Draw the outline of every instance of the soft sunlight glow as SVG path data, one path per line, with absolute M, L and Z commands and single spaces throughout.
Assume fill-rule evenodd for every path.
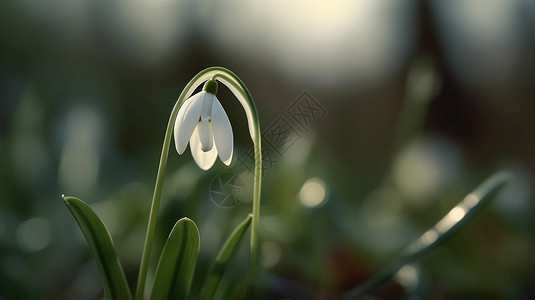
M 40 250 L 44 248 L 49 245 L 51 234 L 50 224 L 49 221 L 43 218 L 37 217 L 38 218 L 33 218 L 21 223 L 17 229 L 16 234 L 17 241 L 19 245 L 24 251 L 29 252 L 35 252 Z
M 416 268 L 411 265 L 405 265 L 397 272 L 395 276 L 395 280 L 401 284 L 404 288 L 408 290 L 412 290 L 416 288 L 418 285 L 419 280 L 418 279 L 418 273 L 416 269 Z
M 451 210 L 449 212 L 444 218 L 439 221 L 435 227 L 435 229 L 441 233 L 442 233 L 448 230 L 460 220 L 464 217 L 466 213 L 466 209 L 460 206 L 456 206 Z
M 227 1 L 219 3 L 205 0 L 200 3 L 202 20 L 211 35 L 211 42 L 217 47 L 247 60 L 269 62 L 268 67 L 277 69 L 282 75 L 291 80 L 317 84 L 332 85 L 350 82 L 354 83 L 355 78 L 368 81 L 375 81 L 395 71 L 408 56 L 415 40 L 414 1 L 408 0 L 371 0 L 349 1 L 302 0 L 288 1 L 278 0 L 261 2 L 257 1 Z M 252 26 L 242 26 L 248 23 Z
M 90 191 L 97 181 L 100 164 L 100 153 L 99 153 L 102 136 L 102 127 L 100 116 L 95 112 L 88 109 L 79 108 L 70 112 L 67 118 L 65 126 L 67 129 L 64 137 L 65 141 L 60 159 L 59 168 L 59 182 L 66 192 L 83 196 Z
M 464 199 L 462 203 L 465 207 L 470 208 L 474 207 L 480 200 L 480 199 L 477 195 L 473 194 L 468 194 Z
M 515 72 L 520 66 L 519 55 L 521 51 L 522 44 L 527 37 L 521 30 L 520 12 L 524 1 L 518 0 L 489 0 L 485 2 L 483 10 L 481 1 L 475 0 L 436 1 L 431 1 L 431 6 L 436 16 L 435 19 L 438 24 L 439 37 L 444 45 L 445 55 L 459 79 L 466 83 L 473 85 L 495 85 L 508 80 L 513 77 Z
M 282 257 L 282 252 L 281 248 L 278 244 L 274 242 L 267 241 L 262 244 L 261 249 L 262 256 L 261 257 L 261 262 L 263 266 L 267 269 L 271 268 L 277 265 L 280 261 Z
M 195 3 L 182 0 L 132 0 L 106 1 L 102 2 L 89 0 L 54 0 L 52 6 L 49 2 L 29 0 L 16 3 L 24 13 L 38 24 L 47 24 L 41 28 L 50 31 L 46 34 L 63 43 L 80 44 L 77 46 L 97 51 L 101 51 L 107 54 L 151 64 L 160 62 L 184 48 L 183 45 L 192 29 L 193 18 L 195 14 Z M 105 40 L 105 45 L 101 44 Z
M 12 162 L 17 180 L 26 184 L 33 184 L 41 181 L 47 169 L 53 167 L 49 165 L 50 161 L 50 155 L 46 145 L 47 143 L 45 131 L 45 111 L 44 102 L 33 88 L 27 88 L 18 101 L 17 109 L 13 113 L 13 130 L 11 134 L 12 138 L 10 153 L 13 158 Z
M 414 142 L 406 147 L 399 155 L 394 162 L 394 182 L 401 193 L 408 199 L 416 204 L 420 204 L 439 190 L 443 186 L 456 178 L 461 169 L 461 162 L 457 147 L 449 141 L 436 138 L 424 138 Z
M 300 191 L 299 196 L 301 202 L 304 206 L 309 207 L 316 207 L 322 204 L 326 201 L 326 185 L 324 181 L 318 178 L 311 178 L 305 182 Z
M 410 246 L 411 251 L 416 251 L 423 248 L 427 247 L 438 239 L 439 235 L 439 230 L 438 228 L 440 223 L 444 223 L 445 218 L 444 220 L 443 218 L 437 225 L 437 227 L 432 228 L 427 231 L 416 241 Z
M 421 241 L 423 245 L 428 245 L 436 241 L 438 237 L 438 234 L 436 230 L 432 229 L 424 233 L 421 238 Z
M 466 213 L 464 209 L 460 207 L 455 207 L 448 213 L 447 217 L 453 222 L 457 222 L 462 219 L 465 215 Z

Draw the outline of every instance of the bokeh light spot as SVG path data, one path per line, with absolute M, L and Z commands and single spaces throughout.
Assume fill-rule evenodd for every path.
M 460 207 L 455 207 L 447 214 L 451 221 L 456 222 L 457 222 L 462 219 L 465 215 L 466 213 L 464 209 Z
M 416 269 L 416 268 L 411 265 L 405 265 L 396 273 L 395 278 L 397 282 L 398 282 L 404 287 L 409 290 L 414 290 L 418 285 L 419 280 L 418 279 L 418 273 Z
M 429 137 L 417 140 L 407 146 L 399 155 L 395 160 L 393 174 L 395 185 L 404 196 L 415 204 L 420 205 L 447 184 L 453 181 L 458 175 L 462 167 L 460 155 L 456 146 L 449 141 L 438 138 Z
M 49 221 L 45 219 L 40 217 L 36 217 L 28 220 L 20 224 L 16 231 L 16 235 L 17 241 L 19 245 L 24 251 L 29 252 L 36 252 L 43 249 L 48 245 L 50 241 L 51 233 Z
M 261 249 L 262 251 L 261 262 L 264 267 L 268 269 L 273 267 L 277 265 L 280 261 L 282 257 L 282 252 L 281 248 L 278 244 L 274 242 L 267 241 L 263 243 L 262 244 Z
M 304 183 L 299 193 L 299 197 L 300 201 L 304 206 L 309 207 L 316 207 L 322 204 L 326 201 L 327 192 L 326 185 L 324 181 L 318 178 L 311 178 Z

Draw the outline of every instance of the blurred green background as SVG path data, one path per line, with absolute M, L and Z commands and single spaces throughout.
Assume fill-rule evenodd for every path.
M 496 170 L 505 169 L 515 178 L 466 230 L 421 261 L 404 269 L 395 280 L 370 293 L 379 299 L 528 299 L 535 290 L 534 226 L 535 116 L 535 1 L 524 0 L 454 1 L 378 0 L 344 1 L 301 0 L 293 1 L 181 1 L 25 0 L 0 2 L 0 276 L 0 299 L 98 299 L 104 296 L 97 267 L 81 233 L 60 196 L 64 194 L 82 198 L 94 208 L 108 226 L 132 288 L 137 274 L 164 131 L 173 103 L 191 77 L 204 68 L 215 65 L 225 66 L 241 77 L 255 98 L 264 132 L 264 151 L 268 154 L 262 194 L 261 257 L 266 273 L 263 281 L 268 299 L 311 299 L 310 293 L 335 296 L 365 280 L 396 259 L 403 248 L 434 224 L 479 183 Z M 208 173 L 199 170 L 188 151 L 180 157 L 171 149 L 154 254 L 158 253 L 173 223 L 184 215 L 194 219 L 201 231 L 201 252 L 193 289 L 194 295 L 224 239 L 251 209 L 252 178 L 243 164 L 250 143 L 245 115 L 230 92 L 221 86 L 218 97 L 228 112 L 235 134 L 234 160 L 230 169 L 218 161 Z M 238 175 L 245 190 L 238 205 L 225 209 L 211 202 L 210 184 L 223 173 Z M 248 265 L 247 240 L 232 264 L 220 290 L 220 299 L 236 299 Z M 277 144 L 279 137 L 273 129 L 285 129 L 292 134 Z M 307 109 L 302 103 L 312 104 L 316 110 Z

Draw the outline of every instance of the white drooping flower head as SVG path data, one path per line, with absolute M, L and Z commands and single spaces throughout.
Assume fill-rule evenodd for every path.
M 174 136 L 176 149 L 179 154 L 183 153 L 189 141 L 193 158 L 199 167 L 204 170 L 210 169 L 213 165 L 218 155 L 223 163 L 228 166 L 231 162 L 233 154 L 233 134 L 231 125 L 228 117 L 220 102 L 215 95 L 217 92 L 217 84 L 215 80 L 208 80 L 205 84 L 202 91 L 192 96 L 186 100 L 178 111 L 174 127 Z

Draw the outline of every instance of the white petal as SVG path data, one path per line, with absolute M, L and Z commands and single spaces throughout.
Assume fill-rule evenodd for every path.
M 202 146 L 202 150 L 206 152 L 207 151 L 211 150 L 213 147 L 213 136 L 209 120 L 204 120 L 200 122 L 199 122 L 197 126 L 197 128 L 199 135 L 201 146 Z
M 214 147 L 210 150 L 206 152 L 201 149 L 201 145 L 200 141 L 199 132 L 196 127 L 191 137 L 190 143 L 190 147 L 192 155 L 194 159 L 197 164 L 201 169 L 206 170 L 210 169 L 213 165 L 217 157 L 217 149 Z
M 203 105 L 201 114 L 201 118 L 203 121 L 206 120 L 210 119 L 210 117 L 212 113 L 212 105 L 214 101 L 214 99 L 216 99 L 215 95 L 202 91 L 206 94 L 203 97 Z
M 194 130 L 198 123 L 201 114 L 202 104 L 202 93 L 198 93 L 186 100 L 178 112 L 176 120 L 174 126 L 174 132 L 175 146 L 178 153 L 181 154 L 183 153 L 191 137 Z
M 228 117 L 221 104 L 215 96 L 214 98 L 212 112 L 212 130 L 215 142 L 216 148 L 220 158 L 226 165 L 230 165 L 232 159 L 233 153 L 233 138 L 232 127 Z

